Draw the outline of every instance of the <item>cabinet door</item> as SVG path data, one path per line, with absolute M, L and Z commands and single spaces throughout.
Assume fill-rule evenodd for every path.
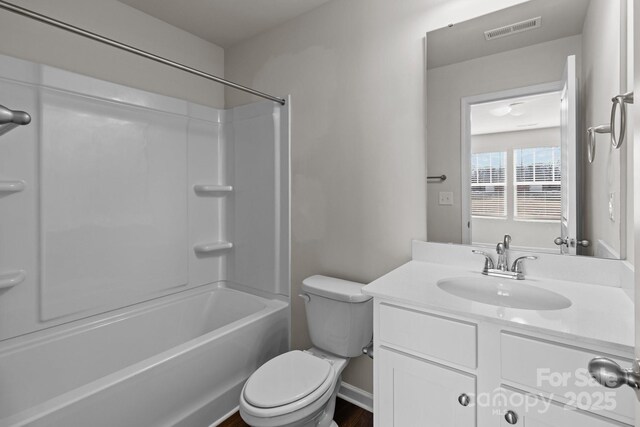
M 378 381 L 376 399 L 378 412 L 375 426 L 394 427 L 476 427 L 476 408 L 473 400 L 475 393 L 476 381 L 474 376 L 407 355 L 401 354 L 381 347 L 376 354 L 375 362 Z M 458 399 L 464 393 L 471 399 L 466 407 L 459 403 Z
M 552 402 L 548 399 L 542 399 L 532 395 L 518 393 L 514 391 L 502 389 L 502 400 L 505 405 L 500 412 L 500 427 L 581 427 L 622 427 L 620 426 L 633 427 L 618 422 L 577 410 Z M 511 422 L 507 421 L 506 412 L 511 411 Z M 513 416 L 517 416 L 517 421 Z

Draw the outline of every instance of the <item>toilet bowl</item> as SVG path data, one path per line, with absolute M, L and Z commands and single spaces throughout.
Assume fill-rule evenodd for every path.
M 279 356 L 266 363 L 247 380 L 241 394 L 240 403 L 240 413 L 245 422 L 254 427 L 310 426 L 327 427 L 331 426 L 335 401 L 340 384 L 340 375 L 349 360 L 328 354 L 313 348 L 305 351 L 292 351 Z
M 302 288 L 311 339 L 315 346 L 305 351 L 294 350 L 276 357 L 263 365 L 250 376 L 243 388 L 240 399 L 240 415 L 246 423 L 253 427 L 326 427 L 337 426 L 333 419 L 337 394 L 341 383 L 340 377 L 350 358 L 361 355 L 361 349 L 369 343 L 372 337 L 372 326 L 373 306 L 371 298 L 361 293 L 362 284 L 323 276 L 313 276 L 303 281 Z

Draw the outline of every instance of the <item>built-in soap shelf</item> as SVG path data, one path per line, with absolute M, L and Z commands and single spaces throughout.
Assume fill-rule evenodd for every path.
M 0 181 L 0 193 L 15 193 L 24 191 L 26 187 L 25 181 Z
M 196 254 L 210 254 L 231 249 L 234 245 L 230 242 L 222 241 L 215 242 L 195 245 L 194 250 Z
M 198 184 L 193 186 L 195 193 L 203 195 L 225 195 L 233 192 L 233 186 L 221 185 Z
M 26 271 L 21 270 L 12 272 L 0 274 L 0 290 L 3 290 L 11 288 L 19 284 L 25 280 L 26 276 Z

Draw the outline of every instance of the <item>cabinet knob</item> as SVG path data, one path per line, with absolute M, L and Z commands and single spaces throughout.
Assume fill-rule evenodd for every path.
M 505 413 L 505 419 L 509 424 L 514 425 L 517 423 L 518 419 L 518 415 L 513 411 L 510 410 Z
M 467 394 L 463 393 L 458 397 L 458 401 L 460 404 L 461 405 L 465 407 L 469 405 L 470 403 L 470 398 Z
M 576 245 L 578 246 L 585 247 L 589 247 L 590 245 L 590 241 L 585 239 L 583 240 L 576 240 Z
M 563 238 L 562 237 L 558 237 L 554 239 L 554 243 L 559 246 L 569 246 L 569 240 L 567 237 Z
M 623 385 L 627 385 L 635 389 L 640 389 L 640 374 L 631 369 L 624 369 L 618 365 L 615 361 L 607 358 L 598 357 L 593 359 L 589 362 L 588 369 L 592 377 L 600 384 L 607 388 L 617 388 Z

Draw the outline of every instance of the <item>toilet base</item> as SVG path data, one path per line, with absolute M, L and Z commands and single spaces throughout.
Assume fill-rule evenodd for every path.
M 334 421 L 332 421 L 332 423 L 330 427 L 339 427 L 337 423 Z

